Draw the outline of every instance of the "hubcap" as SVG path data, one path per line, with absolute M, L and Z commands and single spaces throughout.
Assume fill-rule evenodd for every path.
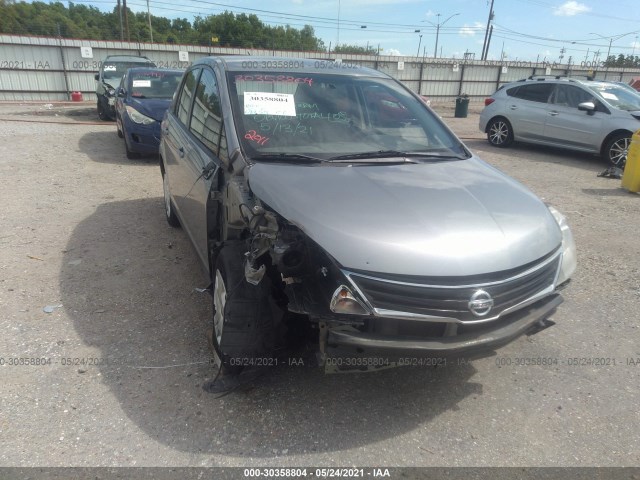
M 224 316 L 227 294 L 225 285 L 220 271 L 216 269 L 213 297 L 215 311 L 213 319 L 213 326 L 214 332 L 213 332 L 218 348 L 220 348 L 224 324 Z M 220 360 L 216 350 L 216 362 Z
M 496 122 L 491 126 L 489 134 L 491 142 L 498 145 L 503 143 L 507 139 L 508 135 L 508 129 L 507 125 L 503 122 Z
M 630 138 L 623 138 L 612 144 L 609 153 L 609 158 L 612 163 L 617 166 L 622 166 L 626 161 L 628 150 L 630 143 Z

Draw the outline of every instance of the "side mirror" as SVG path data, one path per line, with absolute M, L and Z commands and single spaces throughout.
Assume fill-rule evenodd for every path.
M 122 98 L 126 97 L 126 93 L 125 89 L 121 87 L 122 88 L 119 88 L 117 92 L 117 96 L 120 98 Z
M 587 112 L 589 115 L 593 115 L 595 113 L 596 107 L 594 103 L 592 102 L 583 102 L 578 105 L 578 110 Z
M 97 73 L 94 75 L 94 79 L 97 81 L 99 81 L 99 73 Z

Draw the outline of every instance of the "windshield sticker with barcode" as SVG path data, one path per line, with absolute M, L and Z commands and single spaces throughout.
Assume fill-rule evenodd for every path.
M 143 87 L 141 88 L 147 87 L 151 87 L 151 80 L 133 80 L 133 85 L 132 85 L 134 88 L 139 87 Z
M 255 92 L 244 92 L 244 115 L 275 115 L 296 117 L 296 112 L 294 98 L 293 94 Z

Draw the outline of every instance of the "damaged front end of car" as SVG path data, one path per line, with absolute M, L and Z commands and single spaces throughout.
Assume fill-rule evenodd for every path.
M 317 332 L 319 364 L 328 372 L 377 370 L 388 367 L 422 364 L 426 358 L 434 365 L 446 364 L 447 359 L 463 357 L 469 359 L 491 355 L 495 349 L 526 333 L 539 332 L 553 323 L 545 321 L 563 301 L 558 289 L 568 282 L 575 268 L 575 246 L 564 217 L 554 209 L 549 210 L 540 202 L 546 214 L 535 232 L 546 241 L 538 241 L 540 254 L 535 253 L 522 265 L 511 259 L 515 266 L 464 275 L 445 275 L 428 272 L 419 275 L 405 267 L 403 273 L 392 273 L 343 265 L 318 239 L 318 225 L 313 224 L 323 213 L 315 212 L 307 217 L 295 214 L 279 205 L 279 210 L 291 213 L 288 219 L 263 199 L 273 200 L 277 197 L 266 194 L 265 183 L 256 181 L 239 207 L 245 227 L 247 250 L 243 274 L 248 283 L 257 284 L 268 276 L 274 294 L 283 310 L 305 317 Z M 353 238 L 352 251 L 362 248 L 355 232 L 360 226 L 354 225 L 354 231 L 343 231 L 343 240 Z M 417 254 L 405 259 L 405 265 L 424 260 Z M 379 251 L 371 254 L 386 255 L 382 243 Z M 497 249 L 495 262 L 504 253 Z M 447 259 L 453 268 L 457 259 Z M 323 224 L 323 231 L 334 228 Z

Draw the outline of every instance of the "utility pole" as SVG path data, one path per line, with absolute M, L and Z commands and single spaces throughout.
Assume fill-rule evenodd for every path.
M 493 20 L 494 16 L 493 8 L 494 4 L 494 0 L 491 0 L 491 2 L 489 14 L 486 28 L 484 41 L 483 46 L 482 54 L 481 56 L 481 60 L 486 60 L 487 53 L 488 49 L 488 45 L 487 45 L 489 37 L 489 32 L 491 21 Z
M 128 11 L 126 3 L 126 0 L 123 0 L 124 17 L 125 21 L 125 31 L 127 42 L 131 41 L 130 40 L 129 30 L 128 17 Z
M 340 27 L 340 16 L 341 4 L 340 0 L 338 0 L 338 8 L 337 27 L 337 34 L 336 49 L 339 45 Z
M 150 40 L 152 44 L 153 42 L 153 36 L 151 20 L 149 2 L 149 0 L 147 0 L 146 3 L 147 3 L 148 17 L 148 21 L 150 32 Z
M 117 7 L 119 19 L 120 29 L 120 40 L 122 41 L 124 40 L 123 25 L 122 10 L 121 1 L 117 0 Z
M 419 41 L 416 57 L 420 56 L 419 55 L 420 48 L 421 44 L 422 34 L 420 34 L 419 37 Z
M 487 40 L 487 42 L 485 52 L 485 56 L 484 60 L 486 60 L 488 56 L 489 46 L 490 48 L 490 43 L 492 38 L 492 34 L 494 26 L 492 25 L 491 25 L 489 30 L 489 34 Z

